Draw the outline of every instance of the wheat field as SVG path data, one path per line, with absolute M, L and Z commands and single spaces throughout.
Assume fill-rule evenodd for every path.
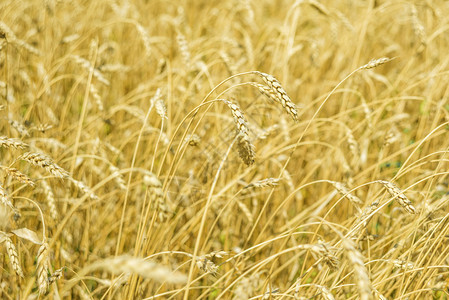
M 449 299 L 449 138 L 449 4 L 442 0 L 410 1 L 356 0 L 229 0 L 223 1 L 89 0 L 0 1 L 0 299 L 435 299 Z

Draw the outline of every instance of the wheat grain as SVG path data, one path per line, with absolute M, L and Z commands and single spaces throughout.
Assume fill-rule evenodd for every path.
M 83 68 L 87 71 L 90 72 L 91 68 L 92 70 L 92 75 L 100 82 L 107 86 L 111 85 L 110 84 L 109 80 L 107 80 L 101 72 L 96 68 L 87 60 L 77 55 L 71 55 L 71 58 Z
M 414 206 L 413 206 L 411 202 L 399 188 L 393 183 L 388 181 L 382 180 L 378 180 L 377 182 L 381 183 L 387 190 L 391 196 L 395 198 L 397 201 L 407 212 L 411 214 L 415 214 L 416 210 Z
M 96 262 L 85 269 L 86 272 L 100 269 L 108 271 L 114 274 L 126 273 L 130 272 L 141 276 L 144 278 L 152 279 L 158 282 L 163 282 L 177 284 L 181 284 L 186 282 L 186 276 L 181 273 L 172 271 L 166 267 L 145 259 L 123 255 L 106 259 Z
M 12 203 L 9 199 L 8 195 L 5 189 L 0 184 L 0 202 L 4 205 L 10 207 L 14 212 L 16 209 Z
M 18 254 L 15 246 L 12 241 L 9 237 L 5 235 L 5 243 L 8 256 L 9 257 L 12 268 L 18 276 L 23 277 L 24 277 L 24 275 L 18 259 Z
M 41 182 L 44 192 L 44 193 L 46 196 L 47 203 L 50 211 L 50 214 L 53 220 L 57 220 L 58 218 L 58 211 L 56 206 L 56 202 L 54 194 L 50 186 L 44 178 Z
M 28 185 L 32 187 L 36 186 L 35 185 L 35 184 L 29 177 L 22 173 L 18 170 L 14 168 L 5 167 L 1 167 L 5 172 L 13 178 L 20 182 Z
M 209 259 L 204 256 L 198 256 L 196 259 L 196 266 L 200 269 L 206 273 L 210 273 L 211 274 L 215 277 L 217 274 L 218 270 L 218 266 L 217 266 Z
M 186 38 L 185 37 L 182 33 L 178 32 L 176 39 L 184 64 L 188 67 L 190 67 L 191 63 L 191 57 L 189 49 Z
M 292 118 L 296 123 L 298 120 L 298 115 L 296 105 L 292 101 L 278 80 L 274 76 L 261 72 L 257 72 L 255 73 L 262 77 L 262 78 L 271 90 L 271 92 L 262 92 L 265 94 L 274 95 L 282 105 L 287 112 Z M 259 90 L 262 91 L 258 85 Z
M 46 241 L 44 240 L 38 251 L 37 258 L 37 274 L 38 284 L 39 294 L 46 294 L 48 289 L 49 284 L 48 277 L 49 263 L 48 265 L 49 251 L 49 247 Z
M 69 177 L 69 179 L 79 190 L 83 192 L 83 194 L 87 194 L 88 195 L 90 199 L 97 200 L 98 198 L 98 196 L 85 184 L 81 181 L 75 179 L 71 177 Z
M 415 5 L 412 4 L 411 7 L 411 15 L 413 30 L 415 34 L 418 38 L 421 44 L 421 45 L 425 46 L 426 44 L 426 40 L 425 36 L 426 36 L 424 27 L 420 21 L 419 19 L 417 10 Z
M 353 241 L 347 238 L 343 238 L 342 245 L 345 250 L 346 256 L 350 262 L 354 270 L 354 274 L 357 280 L 357 287 L 359 292 L 359 296 L 361 300 L 368 300 L 372 299 L 372 292 L 371 281 L 370 283 L 368 272 L 363 261 L 364 261 L 363 255 L 356 249 Z
M 57 281 L 58 280 L 63 276 L 63 272 L 65 268 L 65 267 L 58 269 L 55 271 L 54 271 L 52 275 L 48 278 L 49 284 L 53 284 L 52 283 Z
M 30 163 L 33 165 L 43 168 L 55 176 L 61 178 L 67 178 L 69 177 L 69 173 L 65 170 L 57 165 L 51 158 L 43 154 L 39 153 L 34 153 L 28 152 L 20 156 L 20 160 L 21 159 Z
M 135 25 L 138 32 L 141 38 L 144 45 L 145 50 L 145 54 L 147 58 L 151 56 L 151 44 L 150 37 L 147 31 L 141 24 L 137 23 Z
M 254 151 L 254 147 L 250 141 L 248 133 L 249 131 L 247 123 L 241 110 L 239 106 L 227 100 L 223 100 L 228 106 L 231 110 L 238 132 L 237 143 L 239 154 L 241 158 L 245 164 L 250 165 L 254 163 L 255 152 Z
M 252 224 L 254 223 L 254 218 L 251 212 L 246 205 L 242 202 L 238 200 L 237 199 L 237 203 L 240 208 L 241 209 L 248 220 L 249 223 Z
M 17 132 L 23 136 L 29 136 L 30 134 L 27 128 L 17 121 L 9 119 L 9 123 L 13 128 L 17 130 Z
M 275 187 L 279 184 L 280 180 L 279 178 L 267 178 L 254 182 L 253 182 L 245 186 L 244 189 L 251 188 L 258 188 L 271 187 Z
M 388 62 L 394 59 L 392 59 L 385 57 L 384 58 L 374 59 L 370 61 L 366 64 L 360 67 L 359 69 L 370 69 L 375 68 Z
M 166 200 L 165 201 L 164 193 L 162 189 L 162 185 L 158 178 L 154 174 L 150 173 L 144 176 L 144 184 L 149 188 L 150 196 L 150 203 L 157 208 L 159 221 L 161 222 L 165 221 L 170 213 L 170 209 Z
M 1 136 L 0 139 L 0 147 L 10 148 L 11 147 L 17 149 L 17 148 L 22 149 L 23 149 L 29 146 L 20 140 L 12 138 L 9 138 L 5 136 Z
M 358 205 L 362 205 L 363 203 L 363 201 L 361 199 L 354 195 L 350 193 L 346 186 L 343 183 L 339 182 L 332 181 L 328 181 L 329 183 L 333 185 L 336 190 L 343 196 L 347 198 L 349 201 L 358 207 Z

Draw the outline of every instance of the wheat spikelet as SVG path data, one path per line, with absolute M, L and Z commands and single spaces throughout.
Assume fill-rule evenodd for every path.
M 189 49 L 186 38 L 185 37 L 182 33 L 178 32 L 176 39 L 178 46 L 184 63 L 188 68 L 191 64 L 191 57 Z
M 47 182 L 47 181 L 43 179 L 41 182 L 44 192 L 44 193 L 46 196 L 47 203 L 50 211 L 50 214 L 53 220 L 57 220 L 58 218 L 58 211 L 56 207 L 56 203 L 54 194 L 50 186 Z
M 380 183 L 387 189 L 387 190 L 391 196 L 395 198 L 400 205 L 409 213 L 411 214 L 415 214 L 416 210 L 414 206 L 413 206 L 411 202 L 399 188 L 393 183 L 388 181 L 380 180 L 376 181 Z
M 224 63 L 230 75 L 233 75 L 238 73 L 238 71 L 235 65 L 235 64 L 232 63 L 230 58 L 226 52 L 222 51 L 219 52 L 220 57 Z
M 132 67 L 121 64 L 106 64 L 101 66 L 100 65 L 99 69 L 101 72 L 114 73 L 118 72 L 123 73 L 125 73 L 131 71 Z
M 48 278 L 49 284 L 51 284 L 56 281 L 60 279 L 63 275 L 63 272 L 65 268 L 64 266 L 63 268 L 61 268 L 53 272 L 53 274 Z
M 279 183 L 280 179 L 278 178 L 267 178 L 254 182 L 253 182 L 244 187 L 244 189 L 251 188 L 257 188 L 272 187 L 276 187 Z
M 414 269 L 414 264 L 412 262 L 408 262 L 403 260 L 401 260 L 395 259 L 397 260 L 392 260 L 391 262 L 394 266 L 403 270 L 410 270 Z
M 250 165 L 254 163 L 255 152 L 254 151 L 254 147 L 250 141 L 248 133 L 249 131 L 247 124 L 242 111 L 239 106 L 227 100 L 223 100 L 228 106 L 231 110 L 238 132 L 237 141 L 238 151 L 241 158 L 245 164 Z
M 124 255 L 105 259 L 95 263 L 88 267 L 87 268 L 88 271 L 92 270 L 101 269 L 108 271 L 114 274 L 127 273 L 134 273 L 146 278 L 152 279 L 158 282 L 164 282 L 176 284 L 180 284 L 185 283 L 187 279 L 185 275 L 178 272 L 174 272 L 167 268 L 154 262 L 139 258 Z
M 5 170 L 6 173 L 15 179 L 20 182 L 32 186 L 30 187 L 34 187 L 35 185 L 35 184 L 29 177 L 22 173 L 18 170 L 14 168 L 4 167 L 0 167 Z
M 5 189 L 0 185 L 0 202 L 4 205 L 10 207 L 14 212 L 16 209 L 12 203 L 9 199 L 8 195 Z
M 184 141 L 190 145 L 191 146 L 198 146 L 201 140 L 201 138 L 196 134 L 190 134 L 188 135 L 187 135 Z
M 156 91 L 155 95 L 150 99 L 151 103 L 155 106 L 157 114 L 162 118 L 160 119 L 167 119 L 167 109 L 163 100 L 162 99 L 162 94 L 160 89 L 159 87 Z
M 249 223 L 252 224 L 254 223 L 254 218 L 252 214 L 246 205 L 242 202 L 238 200 L 237 199 L 237 203 L 240 208 L 243 212 L 248 220 Z
M 98 199 L 98 196 L 86 185 L 81 181 L 75 179 L 71 177 L 69 177 L 69 179 L 79 190 L 83 192 L 83 194 L 87 194 L 91 199 L 96 200 Z
M 17 132 L 23 136 L 28 136 L 30 135 L 28 129 L 20 123 L 18 121 L 12 120 L 10 118 L 9 123 L 13 128 L 17 130 Z
M 351 152 L 354 157 L 357 158 L 360 156 L 360 149 L 359 145 L 355 139 L 353 134 L 351 130 L 348 127 L 346 130 L 346 136 L 348 145 Z
M 343 196 L 347 198 L 350 202 L 357 206 L 358 205 L 362 205 L 363 203 L 363 201 L 361 199 L 354 195 L 350 193 L 346 186 L 343 183 L 339 182 L 332 181 L 328 181 L 329 183 L 333 185 L 336 190 Z
M 378 207 L 379 203 L 380 202 L 375 201 L 365 208 L 364 209 L 360 215 L 358 219 L 361 220 L 362 220 L 363 224 L 362 223 L 363 227 L 366 227 L 372 216 L 370 216 L 373 211 Z M 368 217 L 369 216 L 371 217 Z
M 152 56 L 151 55 L 151 44 L 149 35 L 147 31 L 141 24 L 137 23 L 135 25 L 138 32 L 141 38 L 144 45 L 145 51 L 145 55 L 148 57 Z
M 110 84 L 109 80 L 107 80 L 101 72 L 96 68 L 87 60 L 77 55 L 71 55 L 71 56 L 74 60 L 77 63 L 83 68 L 87 71 L 90 72 L 91 68 L 93 71 L 93 77 L 94 77 L 100 82 L 107 86 L 111 85 Z
M 37 258 L 37 274 L 38 284 L 39 294 L 46 294 L 49 285 L 48 276 L 49 265 L 48 263 L 49 251 L 48 247 L 49 247 L 46 241 L 44 241 L 38 251 Z
M 0 29 L 2 33 L 2 38 L 5 38 L 9 40 L 10 41 L 12 41 L 16 39 L 16 35 L 14 33 L 5 23 L 0 21 Z
M 418 13 L 415 5 L 412 4 L 411 7 L 411 15 L 413 30 L 415 34 L 419 39 L 420 43 L 425 46 L 426 44 L 426 40 L 425 36 L 426 36 L 424 27 L 420 21 L 418 17 Z
M 381 294 L 378 290 L 373 287 L 374 294 L 378 297 L 379 300 L 388 300 L 386 297 Z
M 20 159 L 24 160 L 32 164 L 33 165 L 43 168 L 55 176 L 61 178 L 67 178 L 69 177 L 69 173 L 65 170 L 57 165 L 51 158 L 43 154 L 39 153 L 34 153 L 28 152 L 19 157 L 21 158 Z
M 398 130 L 394 125 L 387 133 L 385 136 L 384 141 L 384 147 L 388 147 L 395 142 L 400 140 L 400 134 Z
M 215 277 L 217 274 L 218 270 L 218 266 L 216 265 L 209 259 L 205 256 L 198 256 L 196 259 L 196 266 L 201 270 L 206 273 L 210 273 L 211 274 Z
M 394 59 L 392 59 L 385 57 L 384 58 L 374 59 L 370 61 L 366 64 L 360 67 L 359 69 L 370 69 L 375 68 L 388 62 Z
M 75 41 L 80 38 L 80 35 L 78 34 L 74 34 L 70 35 L 63 37 L 61 41 L 63 44 L 67 44 Z
M 24 275 L 19 262 L 18 258 L 18 254 L 15 246 L 12 241 L 9 237 L 5 235 L 5 243 L 8 256 L 9 257 L 12 268 L 18 276 L 23 277 L 24 277 Z
M 109 169 L 114 177 L 114 179 L 117 184 L 121 190 L 126 190 L 126 184 L 121 173 L 120 172 L 119 168 L 111 164 L 109 165 Z
M 347 259 L 349 260 L 353 268 L 355 276 L 357 280 L 356 284 L 359 292 L 359 296 L 361 300 L 368 300 L 372 299 L 372 289 L 367 270 L 364 263 L 364 258 L 362 254 L 357 250 L 353 241 L 347 238 L 343 238 L 342 245 L 345 251 Z
M 36 125 L 31 128 L 33 130 L 38 131 L 42 133 L 44 133 L 50 129 L 53 128 L 53 125 L 46 123 L 42 124 L 40 124 Z
M 10 148 L 11 147 L 17 149 L 17 148 L 22 149 L 23 149 L 29 146 L 28 145 L 21 141 L 17 139 L 11 138 L 9 138 L 5 136 L 1 136 L 0 139 L 0 147 Z
M 162 185 L 158 178 L 154 174 L 150 173 L 144 176 L 144 184 L 149 187 L 150 197 L 150 202 L 157 208 L 159 221 L 162 222 L 166 220 L 170 212 L 170 209 L 166 200 L 165 199 L 164 194 L 162 189 Z
M 296 249 L 309 250 L 320 258 L 324 259 L 323 260 L 330 268 L 334 269 L 338 267 L 339 263 L 339 259 L 332 253 L 327 244 L 321 241 L 319 243 L 315 244 L 302 244 L 298 245 L 295 247 Z
M 328 10 L 324 5 L 319 2 L 315 0 L 309 0 L 306 2 L 320 13 L 326 16 L 330 16 L 330 12 Z
M 321 290 L 323 298 L 326 300 L 335 300 L 335 298 L 328 288 L 325 288 L 327 287 L 321 285 L 317 285 L 317 287 Z
M 90 86 L 90 92 L 92 95 L 94 99 L 99 111 L 102 112 L 104 111 L 104 108 L 101 96 L 100 96 L 98 91 L 96 87 L 92 84 Z
M 31 45 L 22 40 L 18 38 L 17 37 L 14 33 L 4 22 L 0 22 L 0 29 L 2 33 L 2 38 L 6 37 L 8 41 L 17 45 L 23 48 L 29 52 L 36 55 L 40 56 L 41 55 L 40 51 Z
M 268 92 L 268 95 L 274 95 L 282 105 L 287 112 L 292 118 L 296 122 L 298 121 L 298 117 L 296 105 L 292 101 L 280 83 L 276 78 L 271 75 L 261 72 L 255 72 L 261 77 L 272 91 L 273 92 Z M 261 91 L 259 87 L 257 86 L 259 89 Z

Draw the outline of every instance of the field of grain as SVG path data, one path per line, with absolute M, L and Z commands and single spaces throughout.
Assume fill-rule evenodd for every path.
M 441 0 L 392 1 L 372 0 L 228 0 L 224 1 L 90 0 L 2 0 L 0 10 L 0 299 L 449 299 L 449 84 L 449 2 Z

